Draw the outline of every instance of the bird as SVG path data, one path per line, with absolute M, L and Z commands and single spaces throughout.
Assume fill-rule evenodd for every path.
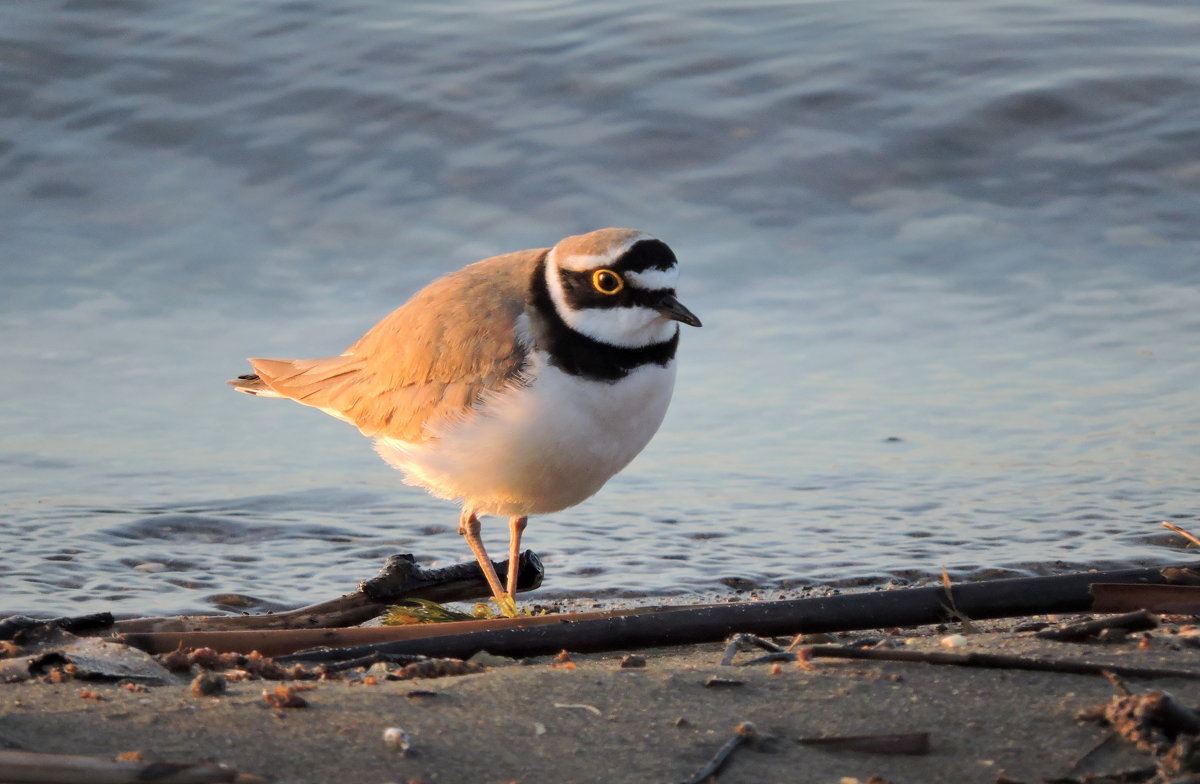
M 665 416 L 674 387 L 680 324 L 701 327 L 701 320 L 677 299 L 678 260 L 668 244 L 637 229 L 607 228 L 564 238 L 551 247 L 518 251 L 477 261 L 433 281 L 374 326 L 340 355 L 313 359 L 248 359 L 253 372 L 226 382 L 238 391 L 256 396 L 292 399 L 352 424 L 372 440 L 381 458 L 404 473 L 404 481 L 461 505 L 459 526 L 505 616 L 514 614 L 520 542 L 530 516 L 559 512 L 589 498 L 645 448 Z M 507 516 L 510 536 L 507 584 L 503 586 L 482 542 L 480 516 Z

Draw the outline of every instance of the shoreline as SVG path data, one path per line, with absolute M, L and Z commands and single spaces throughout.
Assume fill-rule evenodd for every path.
M 1121 743 L 1088 755 L 1108 731 L 1076 717 L 1078 712 L 1111 699 L 1114 687 L 1101 676 L 887 662 L 818 660 L 808 665 L 721 666 L 722 643 L 635 651 L 644 667 L 621 667 L 624 652 L 508 660 L 492 656 L 484 673 L 434 679 L 387 680 L 383 665 L 373 666 L 374 686 L 356 671 L 347 680 L 306 682 L 306 708 L 271 708 L 261 696 L 279 684 L 260 680 L 230 681 L 223 696 L 192 697 L 189 675 L 175 676 L 169 685 L 131 688 L 102 681 L 27 682 L 0 685 L 0 749 L 110 756 L 137 750 L 148 760 L 226 763 L 245 773 L 280 782 L 536 782 L 685 781 L 703 767 L 742 722 L 752 722 L 765 741 L 738 749 L 723 775 L 730 781 L 866 782 L 872 775 L 891 782 L 997 782 L 1001 773 L 1016 781 L 1119 771 L 1149 764 L 1149 756 Z M 1050 642 L 1025 631 L 1046 617 L 975 623 L 977 634 L 949 625 L 828 635 L 835 643 L 870 643 L 921 651 L 944 651 L 942 636 L 964 632 L 956 650 L 1200 671 L 1200 651 L 1190 647 L 1188 628 L 1169 625 L 1110 644 Z M 797 738 L 930 732 L 930 752 L 923 755 L 873 754 L 805 746 Z M 1126 679 L 1132 690 L 1167 689 L 1186 705 L 1200 705 L 1200 681 L 1175 678 Z M 383 742 L 388 727 L 402 727 L 412 741 L 406 757 Z

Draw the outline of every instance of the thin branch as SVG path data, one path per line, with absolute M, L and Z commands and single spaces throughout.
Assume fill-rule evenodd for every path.
M 1196 546 L 1200 546 L 1200 538 L 1199 538 L 1188 531 L 1176 525 L 1166 521 L 1162 521 L 1161 525 L 1166 528 L 1183 536 Z
M 913 662 L 931 664 L 1002 669 L 1012 669 L 1100 675 L 1109 672 L 1128 677 L 1169 677 L 1200 680 L 1200 671 L 1129 666 L 1114 664 L 1031 658 L 1008 655 L 973 652 L 964 654 L 935 651 L 919 651 L 888 649 L 868 649 L 833 646 L 811 646 L 800 650 L 796 654 L 774 653 L 746 662 L 743 666 L 768 662 L 805 660 L 815 658 L 832 658 L 879 661 Z
M 703 784 L 720 771 L 727 763 L 735 751 L 742 745 L 757 739 L 757 730 L 751 722 L 742 722 L 735 727 L 733 736 L 719 749 L 710 761 L 695 774 L 682 784 Z

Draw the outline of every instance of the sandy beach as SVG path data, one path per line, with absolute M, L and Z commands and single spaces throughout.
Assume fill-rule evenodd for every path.
M 740 747 L 718 777 L 723 781 L 849 784 L 854 781 L 989 783 L 1112 773 L 1150 765 L 1150 757 L 1121 740 L 1101 744 L 1109 730 L 1076 714 L 1112 698 L 1115 687 L 1101 676 L 907 663 L 817 660 L 802 668 L 798 664 L 737 666 L 756 654 L 740 654 L 733 666 L 720 666 L 724 645 L 711 644 L 637 652 L 645 666 L 622 667 L 623 653 L 571 655 L 569 665 L 548 656 L 518 661 L 495 660 L 485 673 L 435 679 L 387 680 L 380 671 L 373 686 L 355 672 L 346 680 L 305 682 L 304 708 L 272 708 L 262 698 L 278 684 L 260 680 L 230 682 L 223 696 L 193 697 L 187 673 L 168 685 L 130 688 L 110 681 L 21 682 L 0 686 L 0 749 L 109 756 L 137 750 L 144 759 L 178 762 L 216 761 L 275 782 L 687 782 L 744 722 L 753 722 L 760 741 Z M 1113 643 L 1061 643 L 1035 638 L 1024 619 L 980 624 L 953 650 L 1200 671 L 1200 653 L 1169 625 Z M 928 754 L 903 755 L 827 749 L 801 744 L 799 738 L 929 732 Z M 943 638 L 963 631 L 953 626 L 832 636 L 835 642 L 861 641 L 910 650 L 947 651 Z M 1186 705 L 1200 705 L 1200 680 L 1125 678 L 1131 690 L 1166 689 Z M 404 755 L 382 740 L 388 727 L 402 727 L 412 743 Z

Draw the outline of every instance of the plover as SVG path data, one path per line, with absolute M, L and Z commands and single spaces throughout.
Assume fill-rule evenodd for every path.
M 338 356 L 303 360 L 249 359 L 255 373 L 227 382 L 239 391 L 258 396 L 289 398 L 353 424 L 373 440 L 382 458 L 405 473 L 405 481 L 462 504 L 459 529 L 476 557 L 502 610 L 513 612 L 520 541 L 528 516 L 559 511 L 591 497 L 646 446 L 664 417 L 673 390 L 679 323 L 700 327 L 701 321 L 676 298 L 677 258 L 665 243 L 637 230 L 610 228 L 565 238 L 550 248 L 525 250 L 485 259 L 432 282 Z M 510 529 L 508 586 L 502 586 L 480 536 L 480 515 L 508 516 Z

